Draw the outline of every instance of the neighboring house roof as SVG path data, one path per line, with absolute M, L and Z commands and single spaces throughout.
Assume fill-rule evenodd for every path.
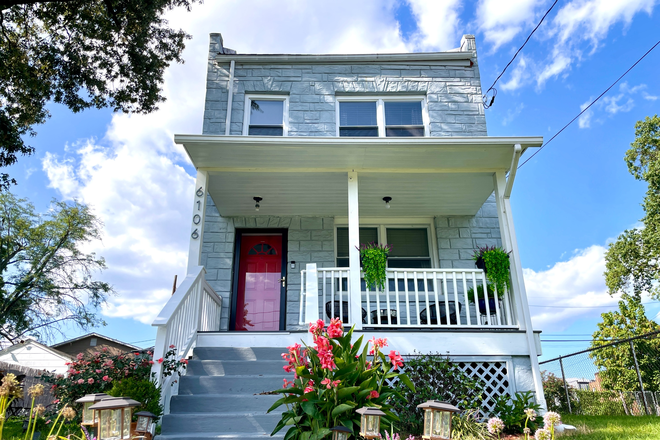
M 133 345 L 102 335 L 93 332 L 79 337 L 68 340 L 53 345 L 50 347 L 55 348 L 62 347 L 69 344 L 88 338 L 92 338 L 103 339 L 114 343 L 120 345 L 127 347 L 127 351 L 138 350 L 138 351 L 142 350 L 142 349 Z
M 64 374 L 66 370 L 66 363 L 70 362 L 75 358 L 58 350 L 40 343 L 31 339 L 25 340 L 6 348 L 0 352 L 0 360 L 7 363 L 43 370 Z M 33 351 L 30 347 L 38 349 Z

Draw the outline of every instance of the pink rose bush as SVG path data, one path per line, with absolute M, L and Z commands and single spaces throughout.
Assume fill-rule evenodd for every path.
M 352 344 L 353 328 L 345 333 L 341 320 L 335 317 L 326 328 L 323 319 L 310 324 L 309 332 L 312 336 L 313 344 L 308 346 L 304 343 L 291 345 L 282 356 L 286 363 L 283 369 L 292 376 L 284 379 L 284 388 L 275 391 L 283 396 L 270 408 L 269 412 L 283 405 L 287 408 L 272 435 L 287 427 L 288 431 L 285 436 L 288 440 L 300 440 L 312 436 L 318 440 L 330 436 L 330 427 L 340 425 L 352 427 L 355 433 L 359 429 L 360 417 L 354 410 L 364 406 L 378 407 L 387 414 L 380 423 L 383 429 L 388 429 L 391 423 L 398 420 L 391 410 L 392 401 L 403 398 L 399 392 L 387 385 L 386 380 L 397 377 L 414 392 L 414 387 L 407 375 L 398 371 L 403 365 L 403 359 L 397 351 L 391 351 L 388 356 L 381 351 L 387 344 L 387 339 L 375 338 L 365 342 L 361 336 Z

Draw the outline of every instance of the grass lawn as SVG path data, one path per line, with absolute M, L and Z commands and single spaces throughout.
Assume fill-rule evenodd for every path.
M 583 440 L 656 440 L 660 439 L 660 417 L 654 416 L 582 416 L 562 415 L 562 422 L 576 427 L 578 431 L 572 438 Z

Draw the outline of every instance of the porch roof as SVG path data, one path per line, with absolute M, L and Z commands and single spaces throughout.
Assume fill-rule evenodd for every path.
M 209 190 L 222 216 L 255 215 L 253 196 L 263 197 L 261 215 L 347 215 L 347 171 L 358 171 L 360 216 L 384 215 L 382 197 L 393 197 L 392 207 L 386 214 L 400 216 L 474 215 L 493 191 L 493 172 L 510 170 L 515 145 L 519 144 L 524 150 L 542 146 L 542 137 L 437 137 L 415 138 L 277 137 L 193 135 L 175 135 L 175 142 L 183 145 L 195 167 L 209 172 Z

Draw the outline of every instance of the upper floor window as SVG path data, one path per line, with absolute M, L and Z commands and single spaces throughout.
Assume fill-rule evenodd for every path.
M 243 132 L 244 135 L 264 136 L 286 136 L 288 129 L 288 97 L 283 96 L 261 95 L 246 95 L 244 127 Z
M 428 121 L 425 97 L 390 97 L 382 98 L 360 97 L 337 97 L 338 115 L 337 136 L 374 137 L 412 137 L 428 135 Z

